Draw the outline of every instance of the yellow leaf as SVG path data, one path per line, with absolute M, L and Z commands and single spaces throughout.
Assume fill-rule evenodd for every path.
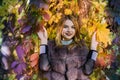
M 110 31 L 110 30 L 106 28 L 106 24 L 107 26 L 106 22 L 105 24 L 99 24 L 99 26 L 97 28 L 97 38 L 98 42 L 102 42 L 104 45 L 104 47 L 107 47 L 108 44 L 111 44 Z
M 73 12 L 69 9 L 65 9 L 64 11 L 65 15 L 71 15 L 72 13 Z
M 50 25 L 52 24 L 55 19 L 55 16 L 53 15 L 48 22 Z
M 59 20 L 61 18 L 62 14 L 63 13 L 56 13 L 56 16 Z
M 89 35 L 90 37 L 93 33 L 94 31 L 95 33 L 96 27 L 92 26 L 93 27 L 89 27 L 88 30 Z

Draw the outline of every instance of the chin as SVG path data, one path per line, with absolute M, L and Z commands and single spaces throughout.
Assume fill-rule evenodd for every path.
M 65 39 L 67 40 L 71 40 L 73 38 L 69 37 L 67 38 Z

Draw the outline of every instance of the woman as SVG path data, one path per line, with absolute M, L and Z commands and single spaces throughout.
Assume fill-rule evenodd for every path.
M 70 16 L 66 16 L 62 18 L 59 23 L 60 24 L 58 30 L 57 35 L 55 41 L 48 41 L 47 38 L 47 32 L 45 28 L 42 29 L 44 30 L 39 30 L 38 35 L 41 41 L 40 50 L 40 58 L 39 63 L 40 63 L 39 67 L 42 72 L 43 70 L 43 77 L 47 78 L 49 80 L 89 80 L 88 74 L 89 76 L 93 71 L 94 66 L 97 55 L 97 51 L 96 50 L 98 41 L 97 43 L 95 36 L 96 33 L 93 34 L 91 44 L 91 49 L 89 52 L 88 49 L 82 40 L 79 39 L 79 26 L 76 19 L 74 17 Z

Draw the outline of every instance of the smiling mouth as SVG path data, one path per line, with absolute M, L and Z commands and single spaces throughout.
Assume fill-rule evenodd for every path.
M 70 33 L 66 33 L 67 36 L 71 36 L 73 34 Z

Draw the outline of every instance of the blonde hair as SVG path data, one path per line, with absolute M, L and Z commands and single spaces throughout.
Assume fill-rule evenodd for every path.
M 76 42 L 80 41 L 80 25 L 78 23 L 78 18 L 73 16 L 63 16 L 60 20 L 58 24 L 57 33 L 55 40 L 57 45 L 61 45 L 61 42 L 62 36 L 61 36 L 64 24 L 67 19 L 71 20 L 73 23 L 75 27 L 75 32 L 76 30 L 75 36 L 73 38 L 74 41 Z

